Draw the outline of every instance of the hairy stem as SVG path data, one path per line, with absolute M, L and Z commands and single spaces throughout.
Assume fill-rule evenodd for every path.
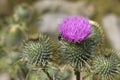
M 42 69 L 45 74 L 46 74 L 49 79 L 49 80 L 53 80 L 49 73 L 44 69 Z

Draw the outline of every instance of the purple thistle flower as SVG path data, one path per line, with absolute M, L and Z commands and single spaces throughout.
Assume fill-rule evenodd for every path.
M 74 43 L 83 41 L 84 40 L 87 38 L 89 38 L 87 37 L 91 34 L 92 30 L 91 23 L 90 25 L 89 20 L 83 17 L 68 17 L 64 19 L 62 23 L 59 24 L 59 30 L 61 34 L 61 37 L 70 42 L 74 42 Z

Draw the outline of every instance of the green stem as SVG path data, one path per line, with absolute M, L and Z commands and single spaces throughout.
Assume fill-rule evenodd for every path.
M 49 79 L 49 80 L 53 80 L 49 73 L 44 69 L 42 69 L 45 74 L 46 74 Z
M 29 80 L 30 72 L 31 74 L 32 69 L 30 69 L 27 74 L 25 80 Z
M 76 80 L 80 80 L 80 71 L 77 70 L 73 70 L 75 71 L 76 79 Z

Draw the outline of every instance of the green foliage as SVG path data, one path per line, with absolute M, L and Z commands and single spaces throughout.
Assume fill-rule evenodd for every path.
M 31 17 L 33 13 L 32 8 L 26 4 L 24 4 L 17 6 L 15 9 L 14 14 L 14 18 L 16 22 L 23 20 L 21 21 L 25 20 L 24 21 L 30 20 Z
M 14 24 L 15 25 L 11 25 L 10 30 L 7 32 L 6 37 L 7 35 L 6 40 L 6 45 L 9 46 L 16 46 L 17 44 L 17 46 L 21 44 L 21 43 L 24 38 L 24 34 L 22 30 L 20 25 Z
M 72 75 L 70 70 L 66 69 L 68 70 L 61 71 L 58 67 L 52 65 L 48 65 L 46 69 L 47 69 L 48 72 L 53 79 L 54 80 L 71 80 L 71 75 Z M 39 79 L 48 80 L 49 80 L 46 74 L 41 70 L 42 71 L 38 71 L 38 75 L 37 73 Z
M 95 58 L 93 62 L 93 67 L 94 73 L 96 76 L 97 74 L 99 78 L 103 80 L 116 80 L 116 79 L 120 74 L 120 60 L 116 54 L 110 54 L 106 56 L 104 55 L 99 55 L 96 57 Z M 111 52 L 111 50 L 109 50 L 109 53 L 114 53 L 116 52 Z

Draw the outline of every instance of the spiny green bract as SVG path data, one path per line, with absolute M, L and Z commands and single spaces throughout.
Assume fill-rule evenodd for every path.
M 64 61 L 65 64 L 69 64 L 75 68 L 78 67 L 76 68 L 80 68 L 86 65 L 85 64 L 85 63 L 90 61 L 92 58 L 93 54 L 95 50 L 94 51 L 95 47 L 95 44 L 93 39 L 91 38 L 88 39 L 80 43 L 75 44 L 71 43 L 64 43 L 64 47 L 62 48 L 63 50 L 62 49 L 63 52 L 62 53 L 63 57 L 62 57 Z
M 93 62 L 93 66 L 94 74 L 97 75 L 99 75 L 97 76 L 103 80 L 116 80 L 116 79 L 120 74 L 120 60 L 117 55 L 113 54 L 111 54 L 108 56 L 100 55 L 96 57 L 95 58 Z
M 45 67 L 50 60 L 50 57 L 53 52 L 51 51 L 53 50 L 52 46 L 54 45 L 53 42 L 54 41 L 51 41 L 49 37 L 46 35 L 40 35 L 38 39 L 31 39 L 25 42 L 24 49 L 24 58 L 27 62 L 29 64 L 33 66 L 34 66 L 38 67 L 36 66 Z

